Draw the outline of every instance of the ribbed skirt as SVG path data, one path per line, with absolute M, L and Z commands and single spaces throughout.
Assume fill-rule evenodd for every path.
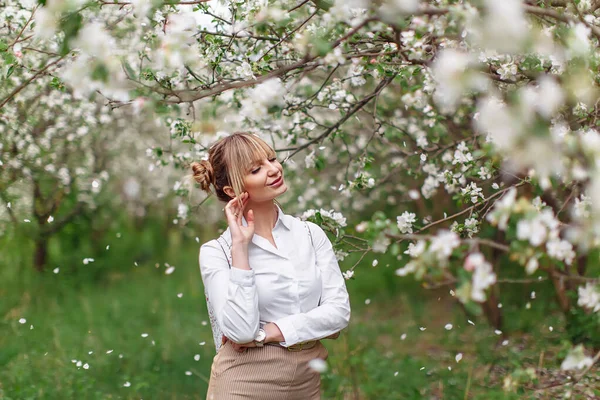
M 320 400 L 320 374 L 309 367 L 308 363 L 312 360 L 318 358 L 326 360 L 328 356 L 327 349 L 319 342 L 311 349 L 293 352 L 278 346 L 266 345 L 261 348 L 249 348 L 242 353 L 235 351 L 230 342 L 226 342 L 220 349 L 213 361 L 208 391 L 206 398 L 212 400 Z

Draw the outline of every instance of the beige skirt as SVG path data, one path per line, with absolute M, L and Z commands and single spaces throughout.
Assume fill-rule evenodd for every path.
M 261 348 L 249 348 L 242 353 L 235 351 L 230 342 L 226 342 L 220 349 L 213 361 L 209 385 L 206 399 L 214 400 L 320 400 L 320 374 L 308 366 L 309 361 L 318 358 L 326 360 L 328 356 L 327 350 L 319 341 L 313 348 L 300 351 L 290 351 L 279 346 L 267 345 Z

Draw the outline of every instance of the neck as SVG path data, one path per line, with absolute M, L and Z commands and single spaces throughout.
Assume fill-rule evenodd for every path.
M 265 237 L 270 235 L 274 227 L 278 217 L 277 209 L 275 205 L 272 201 L 268 201 L 259 203 L 254 203 L 250 201 L 245 208 L 244 216 L 247 221 L 247 211 L 251 209 L 253 210 L 254 217 L 255 233 L 261 236 Z

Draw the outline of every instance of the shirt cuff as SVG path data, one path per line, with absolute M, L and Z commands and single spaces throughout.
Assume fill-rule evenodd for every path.
M 279 320 L 273 322 L 276 324 L 280 330 L 283 336 L 285 341 L 279 343 L 283 346 L 288 347 L 293 345 L 299 343 L 299 339 L 296 328 L 294 326 L 290 318 L 291 317 L 285 317 Z
M 243 270 L 238 268 L 232 267 L 230 270 L 230 282 L 238 285 L 247 287 L 254 286 L 255 282 L 255 274 L 253 270 Z

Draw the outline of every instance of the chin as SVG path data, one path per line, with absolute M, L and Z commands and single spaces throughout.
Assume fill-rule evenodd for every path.
M 288 188 L 285 182 L 280 186 L 282 187 L 277 188 L 277 194 L 273 197 L 275 198 L 287 192 Z

